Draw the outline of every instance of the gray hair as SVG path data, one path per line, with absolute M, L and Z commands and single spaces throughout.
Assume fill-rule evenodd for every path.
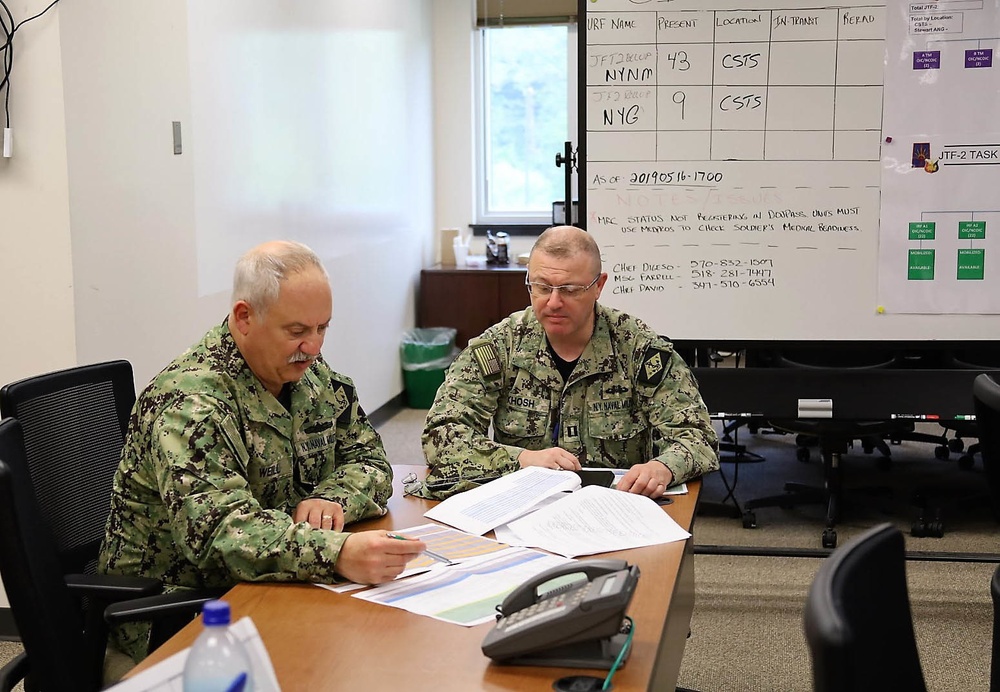
M 291 275 L 309 269 L 317 269 L 328 281 L 328 275 L 318 255 L 306 245 L 292 241 L 273 241 L 253 248 L 244 254 L 237 262 L 234 274 L 232 300 L 233 305 L 240 301 L 245 301 L 263 315 L 278 297 L 280 291 L 281 283 Z
M 554 226 L 547 229 L 538 236 L 531 250 L 531 255 L 538 251 L 556 258 L 566 259 L 581 253 L 590 257 L 595 273 L 600 274 L 602 270 L 601 256 L 599 247 L 591 234 L 574 226 Z

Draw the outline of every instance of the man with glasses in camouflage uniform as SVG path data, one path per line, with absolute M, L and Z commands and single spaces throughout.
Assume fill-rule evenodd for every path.
M 136 401 L 116 477 L 99 572 L 159 578 L 167 588 L 226 588 L 240 581 L 299 581 L 328 583 L 344 578 L 363 584 L 392 581 L 426 545 L 418 540 L 394 540 L 384 531 L 344 532 L 345 524 L 385 514 L 393 477 L 380 437 L 368 421 L 350 379 L 331 370 L 320 353 L 331 320 L 332 299 L 328 276 L 317 254 L 300 243 L 276 241 L 253 248 L 237 262 L 232 307 L 229 316 L 153 379 Z M 149 626 L 130 624 L 116 628 L 116 647 L 138 661 L 146 654 Z
M 597 303 L 608 276 L 602 271 L 599 247 L 589 233 L 571 226 L 556 226 L 541 234 L 531 250 L 526 279 L 532 307 L 515 313 L 471 341 L 451 367 L 428 414 L 421 440 L 429 469 L 424 494 L 440 499 L 527 466 L 572 470 L 588 467 L 629 469 L 616 486 L 621 490 L 657 499 L 671 486 L 719 468 L 718 439 L 690 371 L 671 345 L 636 318 Z

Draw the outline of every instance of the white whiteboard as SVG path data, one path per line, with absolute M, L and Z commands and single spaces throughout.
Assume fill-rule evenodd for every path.
M 1000 338 L 1000 314 L 897 314 L 878 303 L 884 85 L 887 13 L 883 2 L 820 4 L 814 2 L 711 0 L 589 0 L 580 4 L 586 27 L 580 74 L 585 81 L 580 184 L 585 187 L 585 226 L 598 240 L 609 279 L 600 300 L 643 317 L 653 328 L 676 339 L 811 340 L 975 340 Z

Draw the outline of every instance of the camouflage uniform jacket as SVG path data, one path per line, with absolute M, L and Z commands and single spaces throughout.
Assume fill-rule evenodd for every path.
M 429 470 L 424 495 L 440 499 L 519 468 L 517 457 L 523 449 L 538 450 L 557 445 L 579 456 L 583 465 L 626 468 L 655 459 L 665 464 L 678 483 L 719 468 L 718 439 L 691 373 L 669 343 L 631 315 L 597 304 L 594 334 L 565 384 L 549 351 L 544 331 L 530 308 L 514 314 L 474 339 L 453 363 L 426 419 L 422 442 Z M 492 424 L 494 439 L 488 436 Z
M 297 504 L 305 498 L 322 498 L 342 505 L 347 523 L 385 513 L 393 476 L 379 436 L 361 409 L 351 380 L 334 372 L 320 358 L 290 389 L 290 413 L 270 394 L 249 368 L 224 322 L 160 373 L 142 392 L 133 409 L 120 465 L 114 479 L 111 507 L 98 571 L 160 578 L 169 589 L 183 587 L 227 587 L 241 581 L 335 581 L 335 563 L 348 533 L 311 528 L 306 522 L 294 523 L 291 517 Z M 118 647 L 137 660 L 144 655 L 149 629 L 128 625 L 117 632 Z

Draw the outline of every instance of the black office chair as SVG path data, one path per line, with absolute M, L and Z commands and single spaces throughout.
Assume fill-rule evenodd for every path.
M 964 470 L 969 470 L 973 468 L 975 463 L 975 455 L 979 453 L 980 447 L 978 441 L 966 444 L 967 439 L 977 440 L 978 434 L 978 429 L 975 421 L 959 421 L 943 421 L 939 424 L 948 431 L 952 432 L 953 436 L 948 443 L 950 451 L 962 454 L 958 460 L 959 467 Z M 961 369 L 984 370 L 991 370 L 1000 369 L 1000 348 L 985 347 L 961 349 L 949 351 L 945 354 L 944 367 Z
M 18 418 L 22 430 L 31 485 L 40 514 L 54 540 L 63 574 L 94 575 L 110 506 L 113 478 L 119 462 L 135 393 L 132 367 L 125 359 L 48 372 L 0 387 L 0 416 Z M 83 603 L 87 631 L 100 632 L 105 628 L 104 611 L 109 601 L 91 594 Z M 187 613 L 180 608 L 172 621 L 161 615 L 153 631 L 153 645 L 163 641 L 184 624 Z M 130 582 L 129 598 L 159 594 L 163 585 L 153 578 Z M 104 655 L 102 638 L 99 634 L 90 641 L 101 650 L 90 655 Z
M 109 509 L 113 478 L 118 465 L 135 393 L 132 368 L 127 360 L 81 366 L 38 375 L 9 384 L 0 389 L 0 416 L 18 418 L 22 425 L 33 486 L 43 515 L 56 539 L 63 567 L 66 572 L 93 573 L 95 569 Z
M 857 440 L 867 454 L 879 449 L 887 460 L 891 452 L 885 442 L 887 437 L 905 435 L 913 430 L 913 422 L 900 420 L 855 421 L 821 418 L 768 420 L 775 430 L 796 434 L 797 458 L 801 461 L 808 461 L 807 445 L 814 443 L 819 446 L 823 464 L 823 486 L 789 482 L 784 485 L 784 493 L 744 501 L 743 527 L 751 528 L 758 526 L 754 510 L 764 507 L 790 508 L 805 504 L 826 505 L 826 524 L 821 539 L 823 547 L 834 548 L 837 543 L 836 523 L 839 519 L 846 492 L 844 484 L 842 458 Z M 898 355 L 893 351 L 837 349 L 807 349 L 800 351 L 776 351 L 760 355 L 761 361 L 773 367 L 867 369 L 891 367 L 898 363 Z M 881 509 L 886 507 L 890 489 L 884 486 L 849 488 L 851 503 L 873 505 Z
M 893 690 L 926 691 L 912 620 L 905 571 L 905 547 L 902 533 L 890 524 L 882 524 L 863 533 L 834 552 L 822 563 L 809 590 L 804 611 L 804 630 L 812 661 L 814 690 L 818 692 L 859 692 Z
M 973 383 L 973 402 L 984 475 L 986 479 L 986 490 L 978 495 L 978 502 L 989 506 L 996 521 L 1000 522 L 1000 383 L 989 374 L 984 373 L 977 376 Z
M 138 577 L 68 574 L 62 568 L 62 558 L 55 537 L 42 517 L 32 484 L 21 425 L 17 419 L 7 418 L 0 421 L 0 572 L 24 651 L 0 670 L 0 692 L 7 692 L 23 680 L 26 692 L 88 692 L 101 689 L 108 622 L 150 621 L 159 618 L 194 617 L 208 598 L 198 594 L 169 594 L 143 598 L 136 598 L 159 588 L 158 581 Z M 80 600 L 89 601 L 91 610 L 101 604 L 100 618 L 90 618 Z
M 870 369 L 932 369 L 940 367 L 940 359 L 931 352 L 861 348 L 830 349 L 824 348 L 770 351 L 770 365 L 775 367 Z M 894 421 L 882 421 L 885 431 L 859 435 L 857 439 L 867 454 L 878 450 L 882 456 L 875 461 L 881 469 L 888 470 L 891 465 L 891 450 L 887 442 L 898 444 L 905 440 L 932 444 L 934 456 L 944 461 L 950 457 L 949 439 L 945 433 L 937 434 L 917 431 L 913 422 L 898 420 Z M 816 436 L 803 435 L 797 454 L 800 461 L 807 461 L 809 456 L 807 446 L 819 442 Z
M 911 534 L 920 537 L 925 536 L 940 537 L 944 535 L 947 518 L 959 512 L 989 508 L 995 520 L 1000 523 L 1000 438 L 1000 386 L 988 373 L 982 373 L 973 380 L 972 399 L 976 420 L 967 422 L 972 426 L 966 429 L 967 433 L 978 437 L 979 441 L 969 450 L 978 451 L 981 455 L 985 483 L 970 492 L 948 495 L 935 488 L 921 490 L 916 497 L 916 503 L 919 508 L 919 515 L 912 528 Z

